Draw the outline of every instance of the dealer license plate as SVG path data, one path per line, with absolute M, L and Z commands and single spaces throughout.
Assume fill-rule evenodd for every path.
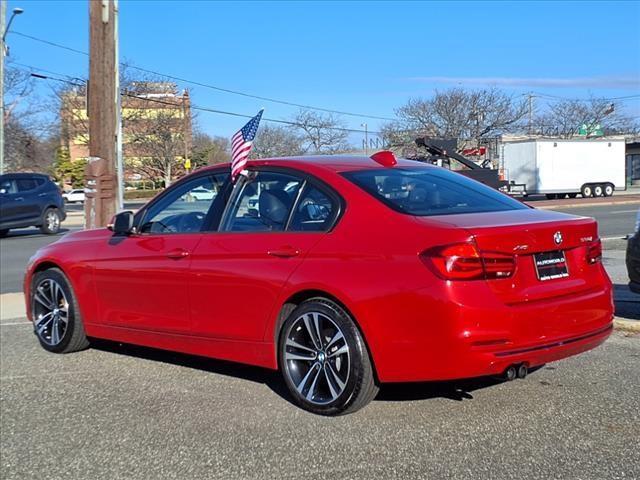
M 545 281 L 564 278 L 569 276 L 568 268 L 564 252 L 560 250 L 534 254 L 535 265 L 538 278 L 541 281 Z

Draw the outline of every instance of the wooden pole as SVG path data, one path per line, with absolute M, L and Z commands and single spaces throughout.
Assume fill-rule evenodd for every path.
M 89 152 L 90 156 L 86 171 L 87 200 L 85 204 L 85 228 L 97 228 L 106 226 L 116 211 L 116 182 L 115 178 L 116 168 L 116 84 L 115 80 L 116 64 L 115 41 L 115 10 L 113 0 L 89 1 L 90 43 L 88 103 L 89 129 Z

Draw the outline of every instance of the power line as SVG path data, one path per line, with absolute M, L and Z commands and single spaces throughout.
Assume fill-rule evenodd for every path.
M 595 96 L 590 98 L 578 98 L 564 97 L 555 95 L 532 92 L 532 96 L 536 97 L 555 100 L 562 101 L 577 101 L 584 102 L 593 100 L 608 101 L 625 100 L 629 100 L 633 99 L 640 98 L 640 94 L 629 95 L 625 96 L 613 97 L 607 97 L 609 98 Z
M 68 84 L 78 87 L 86 85 L 86 80 L 76 77 L 68 76 L 68 75 L 14 62 L 14 65 L 19 65 L 25 69 L 29 69 L 31 76 L 45 80 L 51 80 Z M 351 133 L 365 133 L 364 130 L 336 127 L 329 127 L 314 125 L 307 125 L 296 122 L 263 117 L 263 121 L 299 127 L 318 128 L 323 128 L 328 130 L 341 131 Z M 191 108 L 195 110 L 206 112 L 243 118 L 253 118 L 254 115 L 244 114 L 216 109 L 208 107 L 199 106 L 192 103 Z M 122 95 L 132 98 L 136 98 L 142 100 L 176 107 L 175 103 L 163 101 L 159 99 L 146 97 L 137 95 L 124 91 Z M 34 73 L 34 70 L 51 74 L 45 75 Z M 366 132 L 379 135 L 382 132 L 370 131 Z M 57 78 L 51 75 L 59 77 L 67 77 L 67 79 L 61 78 Z M 83 83 L 77 83 L 78 79 Z
M 120 65 L 154 75 L 156 75 L 177 81 L 218 91 L 221 92 L 269 102 L 279 104 L 301 108 L 348 116 L 381 120 L 393 121 L 398 120 L 394 118 L 336 110 L 308 105 L 251 94 L 245 92 L 224 88 L 218 86 L 163 73 L 129 64 L 121 62 Z M 9 32 L 11 33 L 35 41 L 76 53 L 88 56 L 88 53 L 77 49 L 16 31 Z

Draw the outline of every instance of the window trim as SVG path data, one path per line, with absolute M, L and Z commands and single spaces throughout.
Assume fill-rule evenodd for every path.
M 233 185 L 233 189 L 230 196 L 227 201 L 223 212 L 217 227 L 216 233 L 235 234 L 281 234 L 285 233 L 292 234 L 323 234 L 330 233 L 336 227 L 344 212 L 346 207 L 346 203 L 343 197 L 332 187 L 322 180 L 302 170 L 288 167 L 274 166 L 260 166 L 258 167 L 249 167 L 247 171 L 256 172 L 280 173 L 297 177 L 301 180 L 301 184 L 288 216 L 287 221 L 283 230 L 267 231 L 232 231 L 222 229 L 227 219 L 229 213 L 230 207 L 242 190 L 239 185 L 243 186 L 246 181 L 245 177 Z M 336 212 L 328 228 L 320 231 L 289 230 L 291 220 L 300 200 L 301 193 L 309 184 L 318 189 L 329 197 L 336 206 Z

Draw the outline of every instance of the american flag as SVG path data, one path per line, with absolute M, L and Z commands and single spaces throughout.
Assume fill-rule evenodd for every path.
M 231 170 L 232 178 L 235 178 L 244 168 L 247 162 L 247 159 L 251 149 L 253 141 L 256 135 L 261 118 L 264 110 L 260 110 L 256 116 L 255 116 L 232 137 L 232 153 Z

